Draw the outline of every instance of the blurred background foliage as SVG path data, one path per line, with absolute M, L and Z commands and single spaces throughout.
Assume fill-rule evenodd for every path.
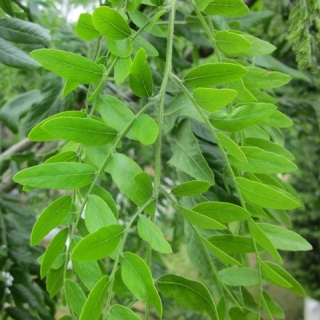
M 16 319 L 53 319 L 57 309 L 56 301 L 49 299 L 39 275 L 39 266 L 35 260 L 43 251 L 42 246 L 33 247 L 29 246 L 29 237 L 35 218 L 48 203 L 57 196 L 53 191 L 33 191 L 25 193 L 11 181 L 11 177 L 22 168 L 42 162 L 61 148 L 55 141 L 46 144 L 30 142 L 25 138 L 32 127 L 46 117 L 65 110 L 82 109 L 87 88 L 82 86 L 64 100 L 60 99 L 63 86 L 61 79 L 46 73 L 43 69 L 27 68 L 16 68 L 0 63 L 0 173 L 1 177 L 0 192 L 0 269 L 0 317 Z M 226 20 L 232 29 L 240 28 L 277 46 L 272 58 L 258 58 L 253 62 L 259 66 L 288 73 L 293 79 L 290 84 L 275 91 L 281 110 L 293 120 L 295 126 L 284 131 L 284 137 L 279 133 L 278 139 L 284 139 L 289 150 L 295 155 L 297 164 L 300 169 L 297 173 L 282 178 L 290 180 L 305 204 L 305 208 L 290 213 L 293 228 L 310 242 L 315 250 L 311 252 L 300 252 L 286 256 L 292 272 L 304 286 L 310 296 L 320 300 L 320 216 L 319 179 L 320 175 L 318 161 L 320 153 L 320 103 L 319 52 L 320 26 L 319 1 L 303 0 L 260 0 L 246 1 L 252 11 L 249 15 L 237 20 Z M 50 31 L 50 46 L 92 57 L 95 48 L 79 39 L 74 32 L 74 24 L 81 10 L 89 10 L 100 3 L 89 0 L 43 0 L 0 0 L 0 19 L 10 16 L 35 23 Z M 182 226 L 180 219 L 166 210 L 166 216 L 171 217 L 170 224 L 163 225 L 171 236 L 173 248 L 177 249 L 184 242 L 183 250 L 176 253 L 171 261 L 163 261 L 160 256 L 155 259 L 154 270 L 181 268 L 190 259 L 196 269 L 187 271 L 205 273 L 205 265 L 198 253 L 196 240 Z M 210 166 L 215 167 L 216 184 L 214 188 L 216 199 L 237 202 L 226 192 L 223 174 L 223 164 L 214 141 L 202 130 L 201 125 L 194 123 L 191 129 L 196 136 Z M 202 39 L 196 29 L 188 35 L 190 43 L 177 43 L 180 68 L 188 68 L 190 59 L 201 59 L 211 54 L 205 47 L 206 39 Z M 123 146 L 134 159 L 138 159 L 145 171 L 152 170 L 147 160 L 153 148 L 140 146 L 131 141 Z M 173 306 L 164 319 L 204 319 L 204 316 L 186 310 L 178 315 L 174 304 L 168 300 L 167 304 Z M 126 101 L 133 109 L 138 108 L 137 102 L 133 100 L 126 86 L 116 88 L 109 86 L 106 90 Z M 119 206 L 130 215 L 130 203 L 111 185 L 103 180 L 103 186 L 107 187 L 118 201 Z M 166 107 L 172 111 L 171 116 L 166 118 L 165 128 L 169 131 L 181 114 L 175 111 L 176 105 L 174 100 Z M 13 44 L 23 51 L 28 52 L 44 44 Z M 176 172 L 167 168 L 165 184 L 169 184 L 178 178 Z M 138 239 L 133 236 L 130 244 L 133 250 L 145 250 Z M 161 54 L 164 44 L 154 43 L 161 55 L 155 63 L 163 64 Z M 163 152 L 163 160 L 167 162 L 170 152 Z M 164 199 L 159 208 L 164 211 L 167 206 Z M 177 32 L 187 32 L 182 25 L 177 28 Z M 297 320 L 297 314 L 286 317 Z M 223 22 L 214 20 L 216 26 Z M 165 148 L 171 148 L 168 142 Z M 183 181 L 183 175 L 178 180 Z M 155 79 L 160 75 L 154 74 Z

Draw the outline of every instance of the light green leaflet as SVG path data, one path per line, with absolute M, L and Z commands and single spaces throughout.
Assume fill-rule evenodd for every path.
M 149 268 L 142 258 L 130 252 L 127 252 L 123 254 L 121 261 L 121 273 L 124 284 L 125 284 L 135 297 L 142 301 L 149 303 L 154 306 L 157 312 L 160 317 L 162 316 L 162 303 L 158 293 L 154 285 L 151 273 Z
M 263 278 L 267 281 L 271 283 L 285 288 L 289 288 L 293 286 L 292 285 L 276 272 L 273 269 L 260 259 L 260 264 Z
M 178 209 L 180 214 L 191 224 L 204 229 L 218 230 L 222 230 L 226 229 L 226 226 L 225 226 L 214 219 L 205 215 L 198 213 L 195 211 L 186 208 L 180 205 L 177 205 L 177 209 Z
M 265 223 L 258 223 L 258 225 L 261 229 L 268 237 L 277 249 L 291 251 L 302 251 L 311 250 L 312 248 L 309 242 L 308 242 L 298 234 L 292 231 L 286 229 L 282 227 Z
M 266 174 L 273 174 L 289 172 L 293 172 L 297 169 L 296 165 L 282 156 L 269 152 L 263 150 L 256 147 L 241 147 L 241 150 L 244 154 L 248 162 L 239 161 L 236 158 L 230 157 L 230 161 L 233 166 L 243 171 L 248 172 Z
M 238 94 L 236 90 L 221 88 L 223 89 L 207 88 L 198 88 L 193 92 L 193 96 L 197 102 L 198 105 L 205 110 L 209 112 L 213 112 L 216 111 L 232 102 L 237 95 Z
M 69 190 L 81 188 L 89 184 L 94 177 L 95 171 L 92 166 L 80 163 L 67 163 L 55 163 L 43 164 L 25 169 L 17 173 L 13 178 L 14 181 L 21 184 L 29 187 L 46 189 Z
M 98 260 L 104 258 L 110 255 L 116 248 L 121 238 L 123 232 L 123 228 L 119 225 L 108 225 L 101 228 L 82 239 L 75 247 L 72 252 L 72 260 L 78 260 L 83 261 Z
M 172 188 L 171 193 L 177 197 L 190 196 L 201 194 L 207 191 L 210 187 L 211 186 L 209 182 L 201 180 L 194 180 L 192 181 L 188 181 L 180 184 Z
M 127 78 L 130 72 L 132 62 L 130 57 L 124 59 L 123 58 L 119 58 L 116 63 L 114 69 L 114 75 L 116 84 L 119 85 Z
M 53 72 L 62 77 L 77 83 L 89 83 L 97 81 L 102 77 L 104 70 L 101 66 L 90 60 L 86 58 L 79 55 L 73 53 L 60 50 L 52 49 L 39 49 L 31 52 L 31 56 L 45 68 Z
M 68 229 L 62 229 L 51 241 L 45 251 L 41 264 L 41 278 L 44 278 L 49 271 L 51 267 L 55 261 L 58 257 L 60 255 L 64 252 L 67 238 L 68 236 Z
M 218 48 L 224 53 L 228 55 L 237 56 L 239 53 L 247 51 L 251 47 L 251 43 L 245 38 L 239 34 L 228 31 L 222 30 L 224 31 L 218 31 L 215 36 Z
M 85 223 L 87 228 L 90 233 L 92 233 L 105 226 L 118 223 L 116 219 L 109 207 L 103 199 L 96 195 L 91 194 L 88 199 L 85 210 Z
M 93 40 L 100 36 L 100 34 L 95 28 L 93 24 L 92 16 L 88 13 L 81 13 L 79 17 L 78 21 L 75 27 L 75 30 L 77 34 L 80 38 L 84 40 L 89 41 Z
M 110 311 L 109 320 L 140 320 L 142 319 L 133 312 L 133 311 L 128 308 L 118 304 L 115 304 L 111 306 Z
M 213 126 L 220 130 L 229 132 L 233 132 L 241 130 L 253 125 L 258 124 L 263 120 L 271 116 L 272 113 L 276 110 L 276 106 L 272 104 L 264 103 L 249 103 L 249 104 L 238 107 L 234 109 L 232 113 L 227 113 L 227 111 L 223 110 L 218 111 L 211 114 L 209 119 Z
M 222 282 L 230 286 L 250 286 L 255 285 L 259 283 L 259 277 L 258 270 L 256 269 L 251 268 L 247 267 L 242 267 L 240 268 L 229 268 L 223 269 L 220 271 L 218 273 Z
M 215 1 L 211 1 L 209 5 L 205 8 L 204 12 L 209 15 L 216 15 L 229 17 L 230 16 L 236 16 L 238 17 L 243 16 L 249 13 L 249 9 L 244 3 L 242 0 L 213 0 Z
M 65 195 L 56 200 L 49 205 L 41 214 L 34 225 L 32 230 L 30 242 L 31 242 L 31 245 L 35 245 L 39 243 L 50 231 L 59 226 L 69 213 L 71 208 L 72 200 L 71 196 Z
M 220 143 L 227 152 L 236 159 L 241 162 L 243 162 L 247 163 L 248 162 L 248 158 L 247 160 L 246 156 L 240 148 L 233 140 L 223 133 L 222 132 L 218 132 L 217 135 L 217 137 Z
M 131 41 L 128 37 L 127 39 L 120 40 L 116 40 L 108 39 L 107 43 L 108 47 L 108 50 L 114 55 L 118 57 L 124 58 L 128 58 L 131 55 L 132 51 L 132 46 Z
M 109 39 L 118 40 L 122 40 L 127 38 L 131 35 L 131 30 L 129 26 L 120 13 L 113 9 L 109 7 L 105 6 L 100 7 L 95 9 L 93 13 L 93 22 L 94 26 L 105 38 Z
M 222 251 L 228 254 L 231 253 L 248 253 L 253 252 L 255 251 L 252 240 L 250 237 L 241 236 L 229 235 L 218 235 L 208 238 L 207 240 Z
M 236 64 L 222 63 L 211 63 L 198 66 L 194 68 L 185 75 L 183 81 L 188 85 L 195 88 L 202 87 L 209 87 L 224 83 L 227 83 L 238 79 L 243 77 L 247 73 L 246 69 L 241 66 Z
M 139 236 L 144 240 L 148 242 L 153 249 L 159 252 L 164 253 L 171 253 L 172 251 L 170 244 L 166 241 L 161 231 L 152 221 L 141 215 L 140 214 L 137 227 Z
M 251 215 L 246 210 L 239 206 L 230 203 L 213 201 L 207 201 L 209 202 L 204 202 L 193 207 L 192 210 L 198 213 L 207 217 L 215 220 L 221 223 L 229 223 L 235 221 L 243 221 L 248 219 Z
M 213 186 L 215 182 L 213 173 L 206 161 L 199 147 L 197 140 L 191 132 L 189 124 L 187 120 L 183 120 L 169 141 L 174 154 L 168 163 L 174 166 L 178 169 L 188 174 L 197 180 L 201 180 L 209 182 Z
M 49 141 L 54 139 L 54 137 L 44 130 L 42 127 L 46 122 L 53 119 L 66 117 L 79 118 L 86 118 L 87 116 L 85 112 L 79 111 L 66 111 L 51 116 L 45 119 L 40 122 L 35 126 L 33 128 L 30 132 L 28 136 L 29 139 L 33 141 Z
M 180 305 L 184 307 L 195 311 L 202 312 L 206 312 L 210 317 L 210 319 L 218 320 L 217 315 L 215 304 L 209 291 L 205 285 L 198 281 L 188 279 L 177 275 L 171 274 L 166 274 L 158 278 L 156 282 L 160 292 L 165 296 L 174 300 Z
M 144 97 L 151 98 L 152 94 L 153 81 L 150 67 L 146 59 L 146 51 L 141 47 L 136 54 L 134 58 L 131 66 L 129 82 L 130 87 L 134 94 L 140 97 Z
M 66 162 L 76 162 L 78 158 L 78 156 L 76 152 L 72 151 L 66 151 L 57 154 L 47 159 L 44 163 L 49 163 Z
M 247 74 L 243 77 L 244 85 L 249 88 L 266 89 L 271 88 L 275 88 L 280 87 L 286 84 L 291 80 L 290 76 L 280 72 L 274 71 L 266 71 L 265 69 L 254 67 L 247 67 Z
M 100 318 L 103 308 L 104 303 L 106 299 L 107 291 L 108 287 L 109 277 L 106 275 L 101 278 L 91 291 L 83 307 L 79 320 L 97 320 Z
M 63 286 L 64 279 L 64 275 L 65 267 L 63 263 L 62 266 L 58 269 L 50 269 L 46 277 L 46 288 L 49 293 L 50 298 L 53 298 L 60 290 Z
M 86 297 L 84 293 L 78 284 L 71 279 L 66 279 L 65 282 L 65 293 L 66 299 L 71 308 L 78 317 L 79 317 L 82 311 L 82 309 L 86 301 Z
M 59 117 L 45 122 L 41 128 L 54 138 L 69 140 L 87 145 L 97 146 L 106 144 L 110 142 L 117 136 L 118 132 L 114 128 L 110 127 L 102 122 L 93 119 L 87 118 L 79 118 Z
M 255 181 L 251 181 L 247 179 L 238 177 L 236 178 L 236 182 L 240 190 L 244 196 L 247 200 L 264 208 L 282 209 L 287 210 L 297 208 L 301 206 L 298 200 L 286 192 L 282 190 L 269 186 L 263 184 Z

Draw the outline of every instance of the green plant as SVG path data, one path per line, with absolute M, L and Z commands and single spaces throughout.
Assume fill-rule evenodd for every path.
M 276 108 L 277 97 L 273 89 L 289 83 L 290 75 L 255 67 L 256 56 L 267 56 L 276 49 L 273 45 L 240 30 L 242 24 L 234 18 L 255 14 L 240 0 L 171 1 L 167 3 L 157 0 L 142 4 L 138 1 L 115 1 L 80 16 L 75 29 L 81 39 L 87 42 L 85 56 L 58 49 L 38 49 L 31 52 L 32 59 L 65 80 L 63 91 L 60 78 L 50 75 L 43 79 L 42 89 L 29 95 L 38 99 L 29 103 L 23 132 L 34 142 L 63 140 L 53 146 L 44 162 L 22 170 L 13 177 L 14 181 L 23 185 L 23 190 L 33 192 L 37 189 L 51 189 L 55 199 L 42 211 L 31 232 L 31 245 L 37 245 L 52 229 L 60 229 L 39 260 L 41 278 L 46 277 L 46 288 L 52 298 L 60 292 L 71 314 L 62 319 L 141 319 L 143 312 L 146 318 L 172 318 L 172 300 L 182 307 L 178 315 L 194 319 L 203 317 L 183 308 L 206 314 L 212 319 L 259 319 L 264 313 L 268 319 L 284 317 L 281 307 L 263 289 L 264 280 L 304 296 L 304 288 L 281 266 L 282 260 L 278 250 L 299 251 L 311 250 L 310 244 L 297 234 L 288 230 L 291 223 L 286 212 L 301 205 L 296 193 L 278 174 L 296 171 L 292 154 L 285 148 L 281 128 L 291 127 L 292 121 Z M 186 243 L 190 260 L 201 273 L 197 280 L 167 272 L 166 256 L 179 249 L 182 243 Z M 86 93 L 82 110 L 71 110 L 75 96 L 82 97 Z M 1 111 L 2 118 L 9 123 L 9 105 Z M 247 287 L 258 286 L 258 297 L 254 299 Z M 42 110 L 46 95 L 52 108 Z M 249 253 L 255 254 L 256 266 L 250 265 Z M 142 311 L 138 301 L 145 303 Z

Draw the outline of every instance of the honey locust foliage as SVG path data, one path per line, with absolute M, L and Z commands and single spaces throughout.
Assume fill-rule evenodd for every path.
M 303 288 L 282 266 L 281 250 L 308 251 L 312 245 L 291 230 L 287 211 L 302 206 L 299 198 L 287 182 L 280 179 L 282 173 L 289 174 L 297 169 L 290 152 L 285 149 L 281 129 L 292 125 L 291 120 L 278 110 L 275 89 L 290 82 L 288 74 L 256 67 L 254 61 L 257 56 L 267 56 L 275 50 L 274 45 L 234 28 L 230 20 L 245 16 L 251 11 L 241 0 L 215 1 L 205 0 L 191 1 L 171 0 L 140 5 L 140 1 L 113 1 L 79 17 L 74 31 L 88 49 L 86 56 L 57 48 L 41 48 L 31 52 L 33 67 L 41 66 L 63 79 L 64 89 L 60 83 L 53 103 L 59 103 L 60 107 L 38 119 L 26 130 L 31 141 L 54 143 L 56 147 L 47 161 L 22 170 L 14 175 L 13 181 L 22 185 L 25 191 L 40 189 L 59 190 L 56 199 L 42 211 L 31 232 L 31 245 L 38 244 L 51 230 L 61 229 L 51 241 L 39 262 L 50 298 L 62 296 L 70 314 L 61 319 L 169 319 L 172 304 L 179 306 L 183 315 L 188 308 L 202 317 L 216 320 L 249 318 L 258 320 L 263 313 L 269 320 L 283 315 L 275 301 L 262 289 L 265 282 L 304 296 Z M 178 274 L 186 265 L 169 271 L 168 262 L 180 248 L 181 243 L 186 245 L 190 261 L 203 275 L 191 280 L 185 272 Z M 82 110 L 72 111 L 67 99 L 85 91 L 86 96 Z M 32 104 L 44 107 L 45 88 L 41 94 Z M 248 253 L 255 254 L 256 267 L 249 267 Z M 246 288 L 257 285 L 257 295 L 254 299 Z M 205 57 L 200 54 L 203 48 L 211 48 L 210 54 Z M 32 29 L 41 38 L 42 30 Z

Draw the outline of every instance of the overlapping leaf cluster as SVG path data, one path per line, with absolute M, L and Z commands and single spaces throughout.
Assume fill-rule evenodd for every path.
M 254 63 L 256 57 L 271 54 L 276 48 L 269 43 L 228 25 L 229 17 L 242 17 L 250 12 L 242 0 L 205 0 L 185 2 L 173 0 L 167 3 L 155 0 L 146 5 L 140 5 L 140 1 L 111 1 L 112 6 L 103 6 L 80 16 L 76 28 L 77 36 L 86 41 L 96 41 L 98 45 L 95 61 L 77 54 L 55 49 L 37 49 L 30 55 L 45 68 L 65 79 L 64 98 L 82 84 L 89 84 L 85 110 L 59 112 L 39 122 L 29 133 L 29 140 L 45 142 L 60 139 L 65 142 L 62 150 L 42 164 L 25 169 L 16 174 L 13 179 L 24 186 L 26 191 L 36 188 L 68 190 L 44 210 L 33 227 L 31 242 L 35 246 L 53 229 L 60 228 L 39 260 L 41 265 L 41 278 L 46 277 L 46 287 L 52 298 L 62 291 L 71 314 L 62 319 L 140 319 L 140 314 L 130 307 L 138 300 L 146 304 L 146 319 L 151 317 L 150 306 L 155 309 L 158 318 L 165 318 L 167 297 L 179 305 L 207 315 L 211 319 L 229 319 L 259 318 L 264 311 L 268 319 L 284 316 L 280 307 L 262 287 L 265 281 L 304 296 L 303 287 L 281 266 L 282 260 L 278 250 L 308 250 L 312 247 L 299 235 L 287 229 L 290 224 L 286 211 L 301 206 L 297 194 L 280 176 L 296 170 L 291 153 L 283 147 L 281 129 L 292 125 L 291 120 L 278 110 L 272 89 L 288 84 L 290 76 L 279 72 L 256 67 Z M 172 246 L 157 224 L 158 219 L 169 224 L 171 208 L 174 218 L 182 221 L 188 241 L 190 259 L 206 268 L 207 283 L 162 271 L 156 277 L 151 265 L 153 250 L 162 254 L 171 254 Z M 148 160 L 152 170 L 146 170 L 121 147 L 132 140 L 148 148 L 154 144 L 154 156 Z M 136 210 L 127 215 L 110 193 L 99 185 L 105 179 L 112 179 L 119 191 L 135 205 Z M 139 108 L 131 108 L 123 95 L 121 100 L 109 91 L 116 85 L 130 89 L 131 100 L 139 99 Z M 146 243 L 146 253 L 126 251 L 133 231 Z M 192 45 L 194 52 L 190 61 L 179 62 L 178 55 Z M 200 58 L 198 49 L 203 46 L 214 50 L 207 58 Z M 259 296 L 254 300 L 246 288 L 257 284 Z M 167 167 L 174 167 L 178 173 L 169 177 L 165 175 Z M 254 266 L 247 260 L 250 252 L 256 257 Z M 169 192 L 165 178 L 169 178 L 174 185 Z M 168 142 L 171 148 L 169 156 L 163 154 Z M 121 305 L 116 302 L 125 297 Z

